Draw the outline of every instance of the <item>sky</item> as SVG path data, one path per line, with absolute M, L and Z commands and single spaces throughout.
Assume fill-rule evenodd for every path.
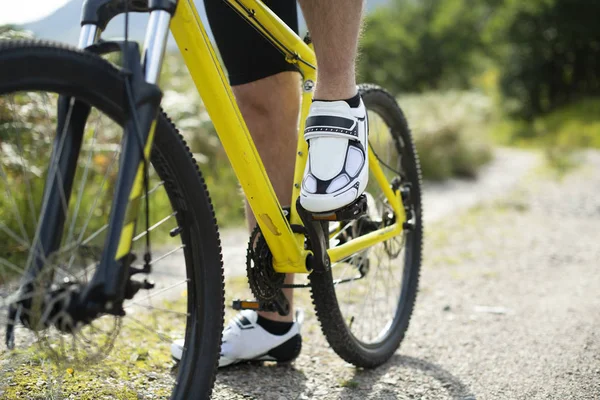
M 5 24 L 20 24 L 28 22 L 35 21 L 47 16 L 65 4 L 70 0 L 0 0 L 0 25 Z

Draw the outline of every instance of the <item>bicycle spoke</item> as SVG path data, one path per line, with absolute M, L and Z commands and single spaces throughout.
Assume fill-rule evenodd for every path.
M 24 296 L 19 297 L 20 295 L 20 291 L 16 291 L 16 292 L 12 294 L 5 297 L 0 304 L 0 308 L 7 307 L 11 305 L 12 304 L 14 304 L 28 300 L 34 297 L 39 294 L 41 294 L 45 291 L 41 291 L 29 292 Z
M 80 279 L 84 278 L 84 282 L 88 282 L 88 274 L 96 267 L 96 263 L 93 263 L 83 268 L 83 270 L 76 278 L 77 281 L 82 280 Z
M 160 182 L 156 184 L 153 188 L 148 191 L 147 194 L 148 196 L 152 194 L 157 191 L 160 187 L 164 186 L 164 181 L 160 181 Z M 141 196 L 141 199 L 145 199 L 146 198 L 146 194 L 145 194 Z
M 108 228 L 109 224 L 105 224 L 96 231 L 91 234 L 84 240 L 80 242 L 82 243 L 72 242 L 61 248 L 61 251 L 65 250 L 65 251 L 74 249 L 74 248 L 88 244 Z M 161 181 L 152 189 L 148 191 L 148 195 L 149 195 L 157 191 L 160 187 L 164 185 L 164 181 Z M 142 199 L 147 196 L 143 194 Z
M 153 293 L 140 300 L 143 301 L 143 300 L 147 300 L 152 297 L 156 296 L 172 289 L 189 281 L 189 279 L 185 279 L 185 280 L 180 281 L 165 288 L 161 289 L 157 291 L 153 291 Z M 128 305 L 123 308 L 125 309 L 129 308 L 132 304 L 128 304 Z
M 169 336 L 159 332 L 158 331 L 142 322 L 130 315 L 128 317 L 130 320 L 135 322 L 149 332 L 155 335 L 162 341 L 169 344 L 174 340 Z
M 0 174 L 5 184 L 5 189 L 7 194 L 11 201 L 11 205 L 19 227 L 24 238 L 23 240 L 29 244 L 29 236 L 28 236 L 22 219 L 10 187 L 6 173 L 1 162 L 0 165 Z
M 390 282 L 395 282 L 395 279 L 394 274 L 392 270 L 392 263 L 390 259 L 389 258 L 386 264 L 386 268 L 389 277 L 385 281 L 386 304 L 389 309 L 390 301 L 392 297 L 389 292 L 394 292 L 390 290 Z
M 174 212 L 173 213 L 159 221 L 155 224 L 151 226 L 146 230 L 145 230 L 133 238 L 133 242 L 135 242 L 147 235 L 147 234 L 155 229 L 173 217 L 178 213 Z
M 84 225 L 81 230 L 80 234 L 76 242 L 80 244 L 83 237 L 84 237 L 88 226 L 94 213 L 96 210 L 98 201 L 105 185 L 108 179 L 108 177 L 117 159 L 119 152 L 115 152 L 105 174 L 98 190 L 95 194 L 93 203 L 91 207 L 86 218 Z M 73 254 L 69 260 L 67 269 L 71 268 L 75 258 Z
M 80 247 L 89 243 L 107 229 L 109 226 L 110 225 L 106 224 L 92 234 L 86 239 L 80 243 Z
M 379 278 L 381 271 L 381 257 L 379 257 L 376 251 L 376 247 L 374 250 L 375 256 L 377 260 L 377 268 L 375 268 L 375 275 L 373 280 L 375 283 L 376 289 L 373 293 L 374 298 L 375 296 L 375 301 L 371 302 L 371 313 L 376 319 L 378 316 L 376 311 L 379 306 L 380 298 L 379 296 L 381 283 Z M 375 336 L 373 332 L 378 325 L 377 323 L 372 323 L 374 324 L 369 324 L 370 328 L 370 340 L 373 340 Z M 384 276 L 384 280 L 388 280 L 385 278 Z
M 370 298 L 372 285 L 374 280 L 372 279 L 370 279 L 368 285 L 368 289 L 366 295 L 362 297 L 363 301 L 360 309 L 360 313 L 358 313 L 358 318 L 359 318 L 364 315 L 364 311 L 367 303 L 366 299 Z
M 29 247 L 29 243 L 23 238 L 20 237 L 9 228 L 4 223 L 0 222 L 0 230 L 1 230 L 15 240 L 21 244 L 27 247 Z
M 331 241 L 336 239 L 340 235 L 353 225 L 354 225 L 355 221 L 350 221 L 350 222 L 345 225 L 345 226 L 329 239 Z
M 98 125 L 100 120 L 98 119 L 94 128 L 93 134 L 91 142 L 92 142 L 87 159 L 83 173 L 83 176 L 80 182 L 78 194 L 76 203 L 75 208 L 73 212 L 72 219 L 66 238 L 66 243 L 71 242 L 72 235 L 74 234 L 74 228 L 76 223 L 79 210 L 83 196 L 85 185 L 87 181 L 90 163 L 92 159 L 94 152 L 94 146 L 96 141 L 96 137 L 98 132 Z
M 109 165 L 105 174 L 98 190 L 95 194 L 94 199 L 92 206 L 89 211 L 77 242 L 80 242 L 87 230 L 87 225 L 88 227 L 90 221 L 96 210 L 98 201 L 106 183 L 111 172 L 120 153 L 120 151 L 114 153 Z
M 35 255 L 41 258 L 43 262 L 47 262 L 46 258 L 43 254 L 36 252 L 36 249 L 32 248 L 29 243 L 22 238 L 20 238 L 17 234 L 10 230 L 7 226 L 2 223 L 0 223 L 0 230 L 1 230 L 5 233 L 10 236 L 18 242 L 25 247 L 25 250 L 29 250 L 31 255 L 32 252 L 35 252 Z
M 137 306 L 151 310 L 153 310 L 170 313 L 177 315 L 185 316 L 189 316 L 189 313 L 171 310 L 154 306 L 141 304 L 134 301 L 130 302 L 129 305 L 136 306 Z
M 19 155 L 21 163 L 23 167 L 23 176 L 25 177 L 25 181 L 28 197 L 27 195 L 28 200 L 29 210 L 33 223 L 33 226 L 37 226 L 37 219 L 36 215 L 35 207 L 33 203 L 33 199 L 30 180 L 28 171 L 24 171 L 24 167 L 26 164 L 23 155 L 24 150 L 20 134 L 16 134 L 17 146 L 19 150 Z M 14 116 L 14 109 L 15 107 L 13 99 L 11 97 L 10 106 Z
M 183 244 L 157 258 L 152 260 L 150 263 L 150 265 L 152 265 L 157 262 L 158 262 L 167 257 L 171 255 L 177 251 L 184 248 L 186 246 Z
M 24 272 L 24 269 L 22 268 L 17 267 L 16 265 L 9 261 L 4 258 L 0 257 L 0 264 L 4 265 L 5 267 L 9 268 L 18 273 L 20 273 Z

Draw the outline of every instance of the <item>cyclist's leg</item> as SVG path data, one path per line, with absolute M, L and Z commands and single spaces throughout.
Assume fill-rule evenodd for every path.
M 318 63 L 318 78 L 314 99 L 331 100 L 349 99 L 357 94 L 355 71 L 355 64 L 357 53 L 357 46 L 363 10 L 363 0 L 299 0 L 312 38 Z
M 357 91 L 355 73 L 355 64 L 363 5 L 363 0 L 300 0 L 314 45 L 318 64 L 318 76 L 314 100 L 309 113 L 304 134 L 309 144 L 309 159 L 304 175 L 300 199 L 302 206 L 311 212 L 326 212 L 341 208 L 354 202 L 366 188 L 368 180 L 368 148 L 366 110 Z
M 221 55 L 228 72 L 229 79 L 241 111 L 262 159 L 277 196 L 282 205 L 290 205 L 293 179 L 297 128 L 300 103 L 300 78 L 294 66 L 286 62 L 280 52 L 276 49 L 228 6 L 223 0 L 205 0 L 205 5 L 210 24 Z M 268 0 L 264 2 L 291 28 L 297 32 L 298 26 L 296 3 L 292 0 Z M 293 306 L 288 316 L 283 317 L 276 313 L 260 313 L 263 317 L 278 321 L 293 321 Z M 247 205 L 247 219 L 250 230 L 257 224 L 251 211 Z M 292 307 L 292 290 L 288 289 L 284 291 Z M 287 275 L 287 283 L 293 283 L 293 275 Z
M 281 73 L 249 83 L 233 86 L 233 90 L 242 113 L 278 198 L 282 205 L 289 205 L 291 200 L 296 141 L 300 102 L 300 90 L 299 77 L 296 72 L 281 72 Z M 293 321 L 293 289 L 283 289 L 290 304 L 290 313 L 286 316 L 281 316 L 277 313 L 260 313 L 263 317 L 277 321 Z M 256 220 L 250 208 L 246 202 L 246 214 L 248 226 L 252 228 L 256 225 Z M 293 274 L 287 274 L 286 283 L 293 283 Z

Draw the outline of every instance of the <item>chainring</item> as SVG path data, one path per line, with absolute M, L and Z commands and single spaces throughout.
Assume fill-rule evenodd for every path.
M 285 274 L 276 272 L 273 267 L 273 256 L 263 235 L 258 225 L 251 234 L 248 246 L 246 259 L 247 267 L 247 275 L 250 288 L 253 294 L 257 300 L 265 302 L 273 301 L 281 292 L 285 278 Z

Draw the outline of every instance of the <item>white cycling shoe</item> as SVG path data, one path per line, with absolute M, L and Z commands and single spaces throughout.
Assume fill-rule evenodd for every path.
M 334 211 L 352 203 L 364 192 L 368 182 L 368 124 L 365 106 L 361 99 L 359 108 L 351 108 L 345 101 L 314 101 L 310 109 L 305 128 L 304 136 L 309 145 L 308 158 L 301 187 L 300 202 L 305 209 L 311 212 L 318 213 Z
M 246 361 L 265 361 L 290 362 L 298 356 L 301 350 L 301 339 L 300 330 L 303 317 L 301 312 L 296 312 L 296 319 L 288 332 L 282 335 L 274 335 L 268 332 L 257 323 L 258 314 L 251 310 L 243 310 L 231 320 L 228 326 L 224 329 L 219 363 L 219 367 L 224 367 L 236 363 Z M 171 347 L 172 356 L 177 362 L 181 359 L 184 347 L 184 339 L 174 341 Z

